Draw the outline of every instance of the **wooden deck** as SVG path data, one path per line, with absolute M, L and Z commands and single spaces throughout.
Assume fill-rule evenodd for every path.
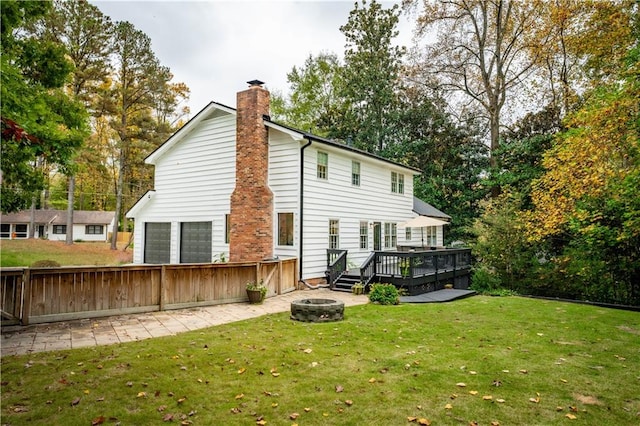
M 329 263 L 327 281 L 332 284 L 332 288 L 348 291 L 353 283 L 358 281 L 366 285 L 376 282 L 390 283 L 404 290 L 411 296 L 444 289 L 446 284 L 450 284 L 456 289 L 468 289 L 471 266 L 471 249 L 436 249 L 434 250 L 418 250 L 398 252 L 374 252 L 369 257 L 360 267 L 357 271 L 353 269 L 346 271 L 340 267 L 339 262 Z M 333 253 L 333 259 L 346 258 L 346 251 L 340 254 Z

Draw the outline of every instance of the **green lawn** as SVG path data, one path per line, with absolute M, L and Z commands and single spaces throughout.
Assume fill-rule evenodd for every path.
M 117 265 L 132 262 L 132 249 L 128 249 L 126 252 L 122 251 L 123 243 L 119 244 L 120 250 L 110 250 L 110 244 L 105 242 L 76 242 L 71 245 L 67 245 L 62 241 L 53 241 L 37 239 L 26 239 L 22 240 L 0 240 L 0 267 L 16 267 L 31 266 L 34 262 L 44 260 L 53 260 L 63 266 L 82 265 Z
M 347 308 L 344 322 L 317 324 L 293 322 L 283 313 L 169 337 L 113 346 L 2 358 L 2 424 L 90 425 L 96 423 L 129 425 L 159 424 L 171 420 L 174 424 L 229 425 L 410 425 L 427 418 L 432 425 L 498 424 L 503 425 L 640 425 L 640 313 L 516 297 L 475 297 L 445 304 L 385 306 L 367 305 Z

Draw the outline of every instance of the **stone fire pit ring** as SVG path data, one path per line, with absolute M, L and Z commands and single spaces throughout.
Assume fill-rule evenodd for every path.
M 291 319 L 304 322 L 327 322 L 340 321 L 344 319 L 344 302 L 339 300 L 315 298 L 296 300 L 291 303 Z

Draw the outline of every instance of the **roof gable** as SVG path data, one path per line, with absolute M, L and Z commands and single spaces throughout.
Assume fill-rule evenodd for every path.
M 174 146 L 186 137 L 204 120 L 215 117 L 216 113 L 231 114 L 236 115 L 237 109 L 215 102 L 211 102 L 182 127 L 169 137 L 166 141 L 145 158 L 145 163 L 155 165 L 160 158 Z M 414 174 L 420 174 L 421 170 L 387 159 L 378 155 L 361 150 L 349 145 L 315 135 L 274 121 L 268 116 L 263 116 L 266 127 L 285 133 L 290 136 L 293 140 L 298 141 L 307 140 L 324 144 L 359 155 L 365 156 L 385 163 L 409 170 Z
M 145 158 L 145 163 L 150 164 L 156 164 L 158 159 L 187 136 L 203 121 L 220 115 L 220 113 L 225 114 L 235 114 L 237 110 L 215 102 L 211 102 L 200 111 L 190 120 L 178 130 L 169 137 L 168 139 Z

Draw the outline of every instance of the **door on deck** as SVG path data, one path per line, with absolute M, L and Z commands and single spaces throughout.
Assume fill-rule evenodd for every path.
M 373 234 L 374 232 L 373 239 L 374 239 L 373 243 L 373 247 L 374 251 L 380 251 L 382 247 L 382 226 L 380 222 L 374 222 L 373 225 Z

